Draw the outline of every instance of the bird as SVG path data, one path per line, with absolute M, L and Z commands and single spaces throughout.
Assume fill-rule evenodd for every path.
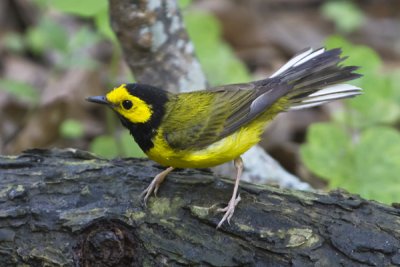
M 343 83 L 363 76 L 355 72 L 360 67 L 354 66 L 345 66 L 341 63 L 348 57 L 342 57 L 342 50 L 338 48 L 328 50 L 322 47 L 318 49 L 307 48 L 296 55 L 269 77 L 246 83 L 224 85 L 192 92 L 172 93 L 147 84 L 133 83 L 122 84 L 114 88 L 105 95 L 88 97 L 87 101 L 108 106 L 116 113 L 123 126 L 127 128 L 139 146 L 150 159 L 167 168 L 163 171 L 157 174 L 147 188 L 140 194 L 145 205 L 151 193 L 157 194 L 160 186 L 170 172 L 177 168 L 207 168 L 233 161 L 236 171 L 232 196 L 226 207 L 216 210 L 225 213 L 217 225 L 218 229 L 226 220 L 229 224 L 236 207 L 241 199 L 238 191 L 240 179 L 244 166 L 241 155 L 259 142 L 262 134 L 269 123 L 275 116 L 282 112 L 313 107 L 340 99 L 349 98 L 362 94 L 362 89 L 353 85 Z

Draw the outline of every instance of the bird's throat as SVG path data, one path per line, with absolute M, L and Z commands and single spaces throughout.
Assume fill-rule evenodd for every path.
M 145 153 L 154 147 L 153 139 L 157 132 L 156 129 L 151 126 L 150 123 L 142 123 L 136 124 L 132 123 L 128 120 L 120 116 L 120 119 L 124 127 L 126 127 L 135 140 L 136 142 L 139 146 Z

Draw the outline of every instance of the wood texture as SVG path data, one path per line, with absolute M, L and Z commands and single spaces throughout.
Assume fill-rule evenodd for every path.
M 206 170 L 182 170 L 171 173 L 160 189 L 158 197 L 150 197 L 147 209 L 143 207 L 139 198 L 140 193 L 161 169 L 148 160 L 128 159 L 103 160 L 80 150 L 32 150 L 17 156 L 0 156 L 0 266 L 91 266 L 381 266 L 400 265 L 400 209 L 368 201 L 357 196 L 338 191 L 327 194 L 317 194 L 242 183 L 240 190 L 242 199 L 230 224 L 224 224 L 220 230 L 214 229 L 223 215 L 214 213 L 215 208 L 224 206 L 230 197 L 233 185 L 231 181 L 215 177 Z

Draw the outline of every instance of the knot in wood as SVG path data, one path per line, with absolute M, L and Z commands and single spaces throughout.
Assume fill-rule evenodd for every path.
M 132 233 L 133 230 L 128 228 L 125 224 L 116 220 L 108 220 L 105 219 L 94 222 L 83 230 L 80 237 L 80 241 L 75 250 L 76 254 L 76 260 L 80 263 L 79 266 L 140 266 L 141 261 L 141 257 L 138 251 L 139 246 L 135 237 Z

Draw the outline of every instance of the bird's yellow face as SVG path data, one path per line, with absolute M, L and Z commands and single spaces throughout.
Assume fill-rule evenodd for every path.
M 147 103 L 141 99 L 129 93 L 127 89 L 125 83 L 120 86 L 115 88 L 106 95 L 105 97 L 111 108 L 124 117 L 133 123 L 144 123 L 150 120 L 153 112 L 152 106 Z

